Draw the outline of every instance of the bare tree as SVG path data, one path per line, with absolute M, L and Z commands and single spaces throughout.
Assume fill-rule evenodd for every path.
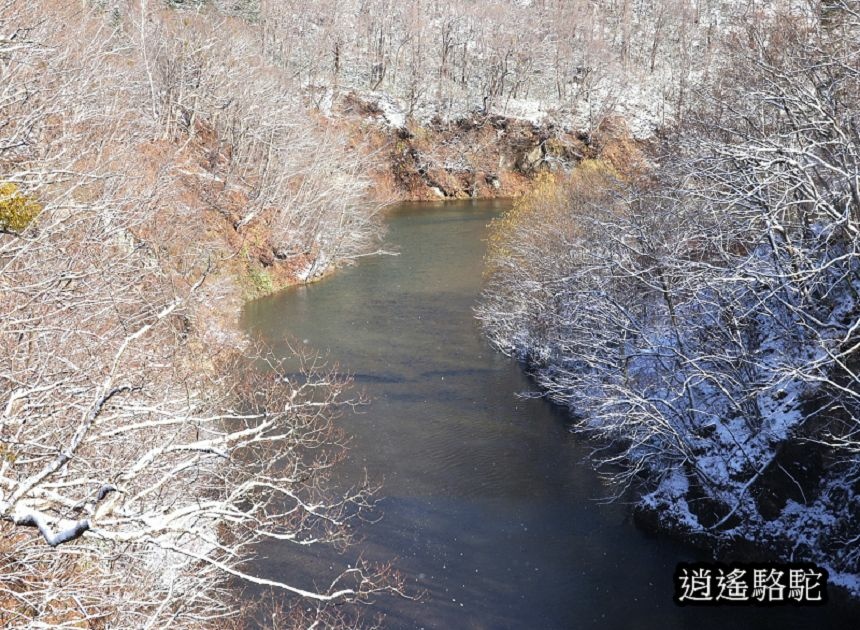
M 197 627 L 213 625 L 242 612 L 235 581 L 273 588 L 292 601 L 306 601 L 321 619 L 340 617 L 328 608 L 365 600 L 371 593 L 398 588 L 383 572 L 361 565 L 334 572 L 330 586 L 321 589 L 255 575 L 249 563 L 261 542 L 275 539 L 298 545 L 347 544 L 352 536 L 351 522 L 369 508 L 374 488 L 365 486 L 334 493 L 329 480 L 346 449 L 334 421 L 345 404 L 348 380 L 321 362 L 285 363 L 251 347 L 244 350 L 211 343 L 203 333 L 208 281 L 224 271 L 215 268 L 223 254 L 201 239 L 200 217 L 181 212 L 179 154 L 166 136 L 190 144 L 196 117 L 210 116 L 213 100 L 206 40 L 176 42 L 169 37 L 169 24 L 143 19 L 144 36 L 74 7 L 7 2 L 2 15 L 2 81 L 0 154 L 3 176 L 0 219 L 13 218 L 0 233 L 0 542 L 7 552 L 0 584 L 0 616 L 6 624 L 46 627 L 83 622 L 94 627 Z M 256 160 L 263 173 L 247 177 L 251 185 L 266 182 L 265 161 Z M 360 229 L 341 216 L 344 229 Z M 352 206 L 337 209 L 349 216 Z

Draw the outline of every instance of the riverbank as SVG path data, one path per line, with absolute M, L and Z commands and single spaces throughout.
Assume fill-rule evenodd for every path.
M 479 315 L 497 348 L 527 363 L 545 393 L 576 415 L 576 429 L 598 445 L 594 459 L 620 487 L 634 488 L 640 523 L 735 559 L 757 557 L 814 563 L 829 570 L 832 583 L 860 595 L 860 556 L 855 545 L 860 512 L 854 392 L 857 317 L 856 228 L 834 211 L 812 210 L 796 223 L 793 202 L 779 195 L 788 181 L 808 181 L 805 167 L 785 175 L 771 161 L 750 158 L 745 119 L 738 113 L 737 135 L 727 137 L 706 124 L 681 129 L 676 143 L 664 148 L 662 164 L 635 177 L 602 159 L 583 164 L 568 182 L 547 182 L 517 204 L 491 235 L 489 283 Z M 833 194 L 845 183 L 822 176 L 823 188 Z M 773 136 L 762 132 L 775 154 L 788 150 Z M 741 109 L 750 104 L 742 90 L 732 97 Z M 748 182 L 762 182 L 763 192 L 750 193 Z M 775 95 L 773 103 L 793 108 Z
M 408 118 L 392 99 L 378 94 L 370 95 L 348 91 L 329 101 L 321 123 L 350 137 L 350 150 L 360 157 L 365 173 L 374 182 L 367 202 L 385 208 L 402 201 L 425 201 L 514 199 L 530 191 L 540 175 L 564 180 L 583 160 L 602 159 L 624 171 L 639 167 L 647 141 L 633 139 L 623 120 L 616 118 L 607 119 L 593 131 L 573 130 L 551 122 L 473 112 L 448 120 L 435 117 L 423 120 Z M 269 244 L 268 230 L 270 210 L 243 229 L 247 232 L 241 239 L 231 235 L 229 240 L 239 242 L 241 261 L 234 271 L 245 299 L 255 299 L 293 285 L 313 282 L 324 278 L 349 261 L 330 258 L 325 265 L 314 265 L 314 252 L 307 252 L 285 259 L 276 255 Z M 306 273 L 313 265 L 314 273 Z
M 576 128 L 546 115 L 530 116 L 505 115 L 477 109 L 444 118 L 438 115 L 409 116 L 402 103 L 384 94 L 344 91 L 329 95 L 324 118 L 334 126 L 347 130 L 357 147 L 363 147 L 375 160 L 372 170 L 378 190 L 387 197 L 399 201 L 428 201 L 444 199 L 476 199 L 515 198 L 530 190 L 535 177 L 546 172 L 562 175 L 571 172 L 581 161 L 601 157 L 623 160 L 635 155 L 634 145 L 648 144 L 646 140 L 634 140 L 623 118 L 609 116 L 593 129 Z

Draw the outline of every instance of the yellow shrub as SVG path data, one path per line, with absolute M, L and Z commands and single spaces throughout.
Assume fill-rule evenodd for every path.
M 559 244 L 565 247 L 572 242 L 583 237 L 581 216 L 588 214 L 596 206 L 607 208 L 613 205 L 610 193 L 622 184 L 623 178 L 610 162 L 597 159 L 582 160 L 567 179 L 544 172 L 537 176 L 530 191 L 518 199 L 510 210 L 491 223 L 488 244 L 486 272 L 493 274 L 500 264 L 518 256 L 514 250 L 551 253 L 549 248 Z M 531 264 L 520 259 L 519 264 Z
M 488 243 L 487 259 L 490 269 L 496 261 L 509 255 L 508 244 L 509 239 L 514 235 L 518 227 L 534 220 L 543 209 L 557 200 L 559 192 L 559 186 L 554 175 L 548 172 L 541 172 L 535 179 L 530 191 L 516 200 L 512 208 L 491 222 Z
M 0 186 L 0 230 L 11 232 L 21 232 L 29 225 L 42 210 L 41 205 L 22 194 L 16 184 L 9 182 L 2 182 Z

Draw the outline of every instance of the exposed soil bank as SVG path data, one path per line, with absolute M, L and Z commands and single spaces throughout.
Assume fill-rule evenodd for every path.
M 534 177 L 541 172 L 569 173 L 581 160 L 599 157 L 622 161 L 638 154 L 623 122 L 617 119 L 609 120 L 593 131 L 573 130 L 549 121 L 538 122 L 490 114 L 477 110 L 447 121 L 437 116 L 423 121 L 391 113 L 385 100 L 371 98 L 351 92 L 342 96 L 332 107 L 333 124 L 349 126 L 359 144 L 372 153 L 376 161 L 376 176 L 381 188 L 396 200 L 484 199 L 516 197 L 528 190 Z

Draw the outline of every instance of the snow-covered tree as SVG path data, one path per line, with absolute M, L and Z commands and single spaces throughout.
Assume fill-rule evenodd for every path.
M 149 13 L 142 2 L 126 23 L 74 4 L 6 1 L 0 4 L 0 388 L 0 623 L 17 627 L 222 627 L 242 611 L 241 584 L 270 587 L 301 607 L 303 621 L 345 619 L 343 611 L 373 593 L 396 586 L 382 572 L 360 565 L 333 570 L 330 584 L 322 588 L 257 575 L 251 562 L 259 545 L 272 539 L 303 546 L 348 544 L 354 520 L 370 506 L 373 487 L 332 490 L 331 477 L 346 450 L 335 420 L 348 399 L 348 380 L 321 362 L 283 363 L 230 331 L 211 331 L 211 300 L 225 298 L 211 283 L 224 283 L 231 255 L 229 239 L 211 235 L 220 224 L 205 215 L 193 184 L 204 175 L 223 185 L 226 177 L 213 169 L 234 150 L 243 157 L 241 176 L 220 189 L 245 201 L 277 179 L 268 173 L 296 163 L 309 165 L 292 180 L 307 186 L 348 184 L 357 167 L 337 175 L 321 170 L 313 159 L 266 161 L 260 137 L 250 142 L 229 133 L 214 116 L 235 100 L 251 107 L 233 79 L 219 81 L 210 64 L 225 61 L 209 49 L 218 42 L 203 25 L 186 22 L 186 40 L 171 34 L 172 13 Z M 320 218 L 335 212 L 342 226 L 351 226 L 356 205 L 347 197 L 307 212 L 318 221 L 301 227 L 318 236 Z M 276 115 L 280 96 L 259 78 L 255 97 L 262 111 Z M 259 203 L 276 216 L 300 210 L 281 207 L 284 196 L 271 195 Z M 332 259 L 357 250 L 326 248 Z M 235 203 L 250 217 L 259 206 Z M 253 132 L 276 133 L 276 121 Z M 325 224 L 326 237 L 347 239 Z M 215 145 L 210 164 L 201 149 Z M 302 194 L 284 185 L 282 195 Z
M 860 93 L 860 37 L 857 2 L 832 2 L 812 12 L 782 15 L 771 24 L 750 27 L 733 51 L 729 70 L 690 110 L 685 122 L 650 167 L 614 171 L 605 163 L 585 163 L 569 183 L 529 200 L 498 225 L 489 285 L 481 316 L 498 347 L 532 362 L 540 384 L 579 416 L 578 427 L 599 439 L 597 455 L 611 479 L 640 491 L 642 506 L 665 526 L 718 540 L 749 539 L 769 545 L 782 556 L 825 563 L 838 581 L 855 588 L 860 566 L 855 541 L 860 510 L 857 361 L 860 283 L 858 97 Z

